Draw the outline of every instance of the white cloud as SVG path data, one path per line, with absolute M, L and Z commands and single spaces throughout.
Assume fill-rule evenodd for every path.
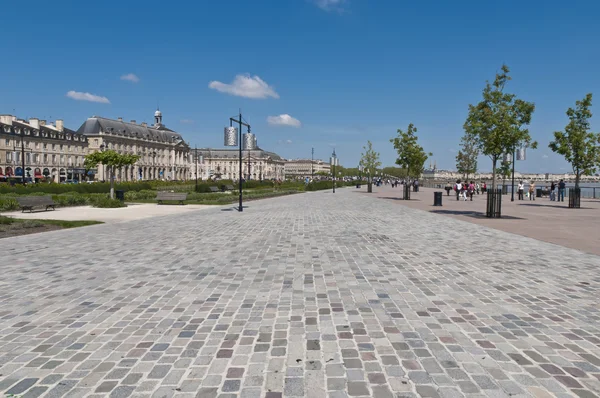
M 343 11 L 343 4 L 346 3 L 346 0 L 314 0 L 314 3 L 320 8 L 326 11 Z
M 301 122 L 297 119 L 293 117 L 288 114 L 283 114 L 276 116 L 268 116 L 267 121 L 269 125 L 282 126 L 289 126 L 297 128 L 301 126 Z
M 139 77 L 132 73 L 128 73 L 130 74 L 126 74 L 120 77 L 121 80 L 128 81 L 135 83 L 137 83 L 140 81 Z
M 288 140 L 290 139 L 286 140 L 287 145 L 288 144 L 292 144 L 292 140 Z
M 543 160 L 544 159 L 547 159 L 549 156 L 546 154 L 542 155 Z
M 274 89 L 258 76 L 251 76 L 248 74 L 240 74 L 235 77 L 234 81 L 230 84 L 223 83 L 218 81 L 211 81 L 209 84 L 209 88 L 225 93 L 236 96 L 257 99 L 265 99 L 270 97 L 275 98 L 279 98 L 279 96 Z
M 185 124 L 193 124 L 194 122 L 194 120 L 188 119 L 182 119 L 181 118 L 180 123 Z
M 65 95 L 68 97 L 75 100 L 81 101 L 85 101 L 101 103 L 109 104 L 110 102 L 107 97 L 102 96 L 98 96 L 90 93 L 73 91 L 71 90 Z
M 449 151 L 453 153 L 456 153 L 457 152 L 456 149 L 452 148 L 450 148 Z

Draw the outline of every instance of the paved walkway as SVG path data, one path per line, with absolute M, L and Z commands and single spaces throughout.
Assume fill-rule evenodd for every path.
M 553 202 L 547 198 L 538 198 L 534 201 L 527 200 L 510 202 L 510 195 L 504 195 L 502 201 L 502 211 L 503 217 L 499 219 L 490 219 L 485 217 L 486 207 L 486 195 L 474 195 L 473 201 L 457 201 L 455 195 L 447 196 L 445 191 L 440 189 L 422 188 L 417 193 L 411 192 L 411 201 L 398 200 L 402 197 L 401 187 L 394 188 L 384 186 L 374 188 L 374 195 L 383 198 L 393 200 L 398 204 L 447 216 L 457 219 L 533 238 L 598 255 L 600 255 L 600 200 L 594 199 L 582 199 L 580 209 L 568 209 L 568 199 L 564 202 Z M 433 196 L 435 191 L 443 191 L 443 207 L 433 207 Z
M 54 211 L 35 211 L 31 213 L 25 213 L 18 211 L 2 213 L 2 215 L 25 219 L 44 219 L 74 221 L 81 220 L 92 220 L 110 223 L 136 220 L 161 216 L 179 214 L 213 207 L 206 205 L 167 205 L 147 204 L 135 203 L 123 208 L 97 208 L 90 206 L 66 207 L 58 208 Z
M 0 286 L 0 393 L 23 396 L 135 397 L 413 397 L 600 396 L 600 257 L 406 207 L 346 189 L 251 202 L 243 214 L 219 208 L 155 218 L 4 239 Z

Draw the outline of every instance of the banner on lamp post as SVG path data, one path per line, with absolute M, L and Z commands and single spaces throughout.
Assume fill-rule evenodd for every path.
M 519 148 L 517 151 L 517 160 L 522 160 L 522 161 L 526 160 L 526 148 Z

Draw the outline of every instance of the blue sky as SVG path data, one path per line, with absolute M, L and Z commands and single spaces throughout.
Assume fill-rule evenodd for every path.
M 78 1 L 41 1 L 11 2 L 4 6 L 1 40 L 4 58 L 0 66 L 0 113 L 15 113 L 20 117 L 63 118 L 67 127 L 75 129 L 91 115 L 150 122 L 158 102 L 167 126 L 183 134 L 190 145 L 222 147 L 223 128 L 240 107 L 262 147 L 286 157 L 309 157 L 313 146 L 317 158 L 328 159 L 334 145 L 343 166 L 355 166 L 368 138 L 380 153 L 384 165 L 393 165 L 396 156 L 389 140 L 412 121 L 418 128 L 419 141 L 441 168 L 453 169 L 468 104 L 480 101 L 483 86 L 505 62 L 511 68 L 513 79 L 508 89 L 537 106 L 530 129 L 541 148 L 529 152 L 527 161 L 518 163 L 517 169 L 533 172 L 569 172 L 570 167 L 546 147 L 553 133 L 566 125 L 565 110 L 588 92 L 597 93 L 596 108 L 600 109 L 600 32 L 597 27 L 600 4 L 596 1 L 450 1 L 406 2 L 394 0 L 241 0 L 188 2 L 185 7 L 176 2 L 106 0 L 92 4 Z M 482 157 L 479 169 L 491 170 L 491 161 Z M 592 127 L 599 130 L 600 122 L 592 118 Z

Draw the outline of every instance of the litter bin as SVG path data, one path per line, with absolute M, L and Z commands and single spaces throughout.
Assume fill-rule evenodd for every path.
M 126 200 L 125 199 L 125 191 L 123 190 L 116 190 L 115 193 L 116 199 L 122 201 Z
M 442 200 L 443 192 L 434 192 L 434 206 L 442 206 Z
M 541 198 L 542 196 L 542 188 L 537 188 L 536 191 L 536 196 L 537 198 Z

